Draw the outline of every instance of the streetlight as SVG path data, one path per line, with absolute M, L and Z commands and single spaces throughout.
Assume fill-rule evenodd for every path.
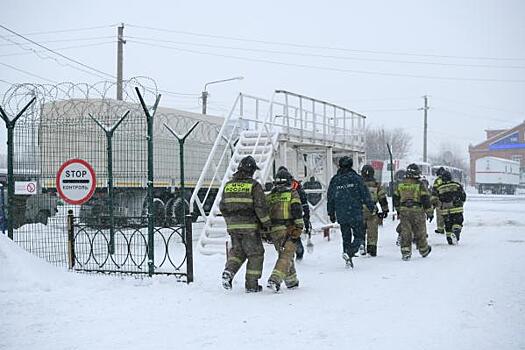
M 226 79 L 208 82 L 204 85 L 204 89 L 202 92 L 202 114 L 206 114 L 207 102 L 208 93 L 207 90 L 207 86 L 213 84 L 226 82 L 236 80 L 241 80 L 245 78 L 242 76 L 239 76 L 235 77 Z

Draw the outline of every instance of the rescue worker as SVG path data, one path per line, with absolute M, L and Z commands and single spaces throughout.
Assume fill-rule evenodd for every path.
M 374 257 L 377 255 L 378 227 L 384 218 L 387 218 L 389 210 L 386 194 L 382 187 L 377 182 L 374 177 L 374 169 L 369 165 L 364 165 L 361 171 L 361 175 L 365 184 L 369 191 L 371 199 L 374 204 L 374 210 L 370 211 L 365 204 L 363 207 L 363 214 L 366 242 L 366 251 L 363 251 L 362 255 L 366 255 L 367 253 Z M 381 212 L 377 212 L 377 203 L 379 203 L 381 208 Z
M 300 182 L 298 181 L 292 176 L 291 188 L 297 191 L 299 195 L 302 207 L 304 227 L 308 229 L 310 228 L 310 210 L 308 202 L 307 195 L 302 186 Z M 302 239 L 298 239 L 296 243 L 296 259 L 301 260 L 304 255 L 304 247 L 301 240 Z M 281 166 L 278 168 L 278 172 L 282 170 L 289 172 L 289 170 L 285 166 Z
M 466 194 L 461 184 L 452 180 L 451 173 L 445 169 L 441 176 L 442 181 L 438 186 L 433 189 L 434 196 L 438 197 L 440 205 L 437 210 L 443 216 L 447 242 L 451 245 L 457 244 L 459 240 L 463 222 L 463 205 L 466 200 Z
M 421 173 L 419 167 L 415 164 L 410 164 L 407 168 L 404 179 L 396 185 L 394 192 L 393 201 L 394 207 L 398 214 L 400 221 L 401 240 L 400 244 L 401 248 L 402 259 L 406 261 L 411 258 L 412 246 L 412 242 L 415 241 L 418 250 L 422 257 L 428 256 L 431 251 L 431 246 L 427 243 L 426 218 L 431 222 L 433 218 L 433 209 L 430 202 L 430 195 L 426 186 L 421 180 Z
M 432 195 L 431 199 L 433 207 L 436 211 L 436 223 L 437 227 L 436 228 L 435 233 L 444 234 L 445 232 L 445 228 L 443 216 L 439 209 L 441 205 L 438 198 L 436 190 L 442 183 L 442 175 L 445 170 L 443 167 L 440 167 L 436 173 L 437 176 L 433 184 L 432 189 Z
M 304 183 L 303 188 L 306 190 L 320 190 L 322 189 L 322 185 L 313 175 L 308 181 Z M 309 203 L 313 206 L 317 205 L 321 200 L 322 198 L 322 194 L 320 193 L 308 193 L 307 195 L 307 199 Z
M 224 187 L 219 207 L 226 222 L 228 232 L 231 238 L 232 246 L 229 252 L 225 268 L 222 277 L 222 284 L 225 289 L 231 289 L 233 278 L 243 264 L 247 260 L 245 280 L 245 287 L 247 292 L 258 292 L 262 290 L 257 280 L 261 278 L 264 258 L 264 250 L 261 235 L 261 229 L 269 233 L 271 225 L 265 194 L 260 183 L 253 179 L 254 172 L 259 169 L 253 157 L 247 156 L 240 161 L 237 172 L 233 174 L 233 178 Z
M 285 169 L 281 169 L 276 173 L 274 181 L 274 187 L 271 192 L 267 197 L 269 208 L 272 228 L 271 231 L 271 239 L 278 253 L 278 258 L 274 268 L 269 278 L 267 286 L 276 292 L 280 290 L 281 284 L 284 280 L 286 287 L 290 289 L 299 287 L 299 283 L 294 264 L 294 256 L 296 249 L 296 243 L 300 238 L 303 228 L 303 213 L 300 198 L 297 190 L 292 188 L 292 175 Z
M 338 222 L 342 233 L 343 247 L 343 252 L 342 256 L 346 263 L 346 267 L 353 267 L 352 259 L 364 240 L 363 205 L 367 207 L 370 212 L 374 212 L 374 204 L 370 198 L 370 194 L 361 177 L 352 169 L 353 161 L 350 157 L 344 156 L 339 161 L 339 168 L 336 175 L 331 180 L 328 188 L 327 199 L 327 212 L 332 223 Z

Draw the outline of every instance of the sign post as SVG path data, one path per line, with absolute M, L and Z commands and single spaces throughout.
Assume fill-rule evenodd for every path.
M 96 187 L 96 178 L 95 173 L 91 165 L 86 161 L 79 159 L 71 159 L 62 164 L 57 173 L 56 180 L 56 187 L 60 196 L 66 203 L 74 205 L 80 205 L 88 201 L 92 196 Z

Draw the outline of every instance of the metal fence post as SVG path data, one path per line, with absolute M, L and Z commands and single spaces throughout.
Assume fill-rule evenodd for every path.
M 5 235 L 6 225 L 5 204 L 5 198 L 4 187 L 1 183 L 0 186 L 0 228 L 3 234 Z
M 182 237 L 185 237 L 186 241 L 187 270 L 187 275 L 188 283 L 193 281 L 193 269 L 192 246 L 192 234 L 191 229 L 192 220 L 191 215 L 186 216 L 185 209 L 185 188 L 184 157 L 184 144 L 186 139 L 197 126 L 200 122 L 196 122 L 186 133 L 186 134 L 182 136 L 175 132 L 169 125 L 165 124 L 164 125 L 173 136 L 178 139 L 179 145 L 180 169 L 180 182 L 181 180 L 180 192 L 182 203 L 182 214 L 181 216 L 183 221 L 181 226 L 182 228 Z
M 186 248 L 187 270 L 186 269 L 187 277 L 187 282 L 188 284 L 194 281 L 193 264 L 193 249 L 192 226 L 192 219 L 191 214 L 186 216 L 185 225 L 185 232 Z
M 74 221 L 73 210 L 69 208 L 67 218 L 68 241 L 68 265 L 69 269 L 73 269 L 75 265 L 76 256 L 75 255 L 75 244 L 74 225 Z
M 9 118 L 0 105 L 0 115 L 4 121 L 8 132 L 7 135 L 7 142 L 8 174 L 8 213 L 7 211 L 8 237 L 13 240 L 13 225 L 12 214 L 15 210 L 14 205 L 14 180 L 14 167 L 13 163 L 14 151 L 14 129 L 17 121 L 26 110 L 33 104 L 37 97 L 33 97 L 29 103 L 10 121 Z
M 141 104 L 147 120 L 147 167 L 148 171 L 147 190 L 148 212 L 147 216 L 148 218 L 148 272 L 149 276 L 153 276 L 155 267 L 154 262 L 154 218 L 153 214 L 154 198 L 154 162 L 153 155 L 154 157 L 153 146 L 154 148 L 153 139 L 153 124 L 154 116 L 157 110 L 158 105 L 160 101 L 161 95 L 157 95 L 156 100 L 151 110 L 148 109 L 138 87 L 134 87 Z
M 121 123 L 128 115 L 131 111 L 127 111 L 111 128 L 109 128 L 101 123 L 89 113 L 88 114 L 97 124 L 105 133 L 107 142 L 107 164 L 108 186 L 108 202 L 110 221 L 110 230 L 109 253 L 113 255 L 115 250 L 114 231 L 114 206 L 113 169 L 113 159 L 112 144 L 114 132 Z

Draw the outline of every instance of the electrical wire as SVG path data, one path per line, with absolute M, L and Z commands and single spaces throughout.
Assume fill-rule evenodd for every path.
M 88 27 L 74 28 L 59 30 L 45 31 L 33 32 L 25 33 L 22 35 L 42 35 L 59 33 L 72 32 L 86 31 L 105 28 L 113 28 L 117 26 L 118 26 L 118 24 L 115 24 L 111 25 L 104 25 Z
M 0 24 L 0 28 L 2 28 L 7 31 L 33 44 L 66 60 L 93 71 L 105 76 L 109 77 L 114 79 L 115 77 L 112 75 L 97 69 L 81 62 L 77 60 L 71 58 L 51 49 L 32 40 L 6 27 Z
M 525 80 L 517 79 L 504 79 L 482 78 L 466 78 L 447 76 L 433 76 L 414 74 L 410 74 L 370 71 L 346 69 L 342 68 L 323 66 L 293 63 L 264 59 L 250 58 L 246 57 L 222 54 L 188 49 L 171 46 L 167 46 L 142 42 L 135 40 L 127 42 L 153 47 L 158 47 L 196 54 L 227 58 L 252 62 L 266 63 L 285 66 L 294 67 L 314 69 L 328 71 L 332 71 L 344 73 L 363 74 L 380 76 L 403 77 L 436 80 L 466 81 L 489 82 L 521 83 L 525 83 Z
M 271 45 L 275 45 L 295 47 L 315 49 L 319 49 L 340 51 L 377 54 L 405 56 L 422 57 L 448 58 L 459 59 L 484 60 L 518 61 L 525 61 L 525 58 L 486 57 L 482 56 L 470 56 L 448 55 L 422 54 L 402 52 L 367 50 L 350 49 L 341 47 L 312 45 L 301 44 L 286 42 L 272 41 L 252 39 L 228 36 L 220 35 L 177 30 L 167 29 L 155 27 L 130 24 L 125 24 L 129 27 L 134 27 L 140 29 L 144 29 L 162 32 L 173 33 L 201 37 L 230 40 L 236 41 L 257 43 Z
M 0 65 L 2 65 L 9 68 L 22 73 L 38 78 L 42 80 L 56 84 L 58 84 L 57 82 L 47 78 L 41 76 L 13 66 L 2 62 L 0 62 Z
M 82 45 L 70 46 L 66 47 L 54 48 L 54 50 L 64 50 L 80 48 L 91 47 L 100 46 L 109 44 L 113 44 L 116 42 L 114 41 L 107 41 L 105 42 L 97 43 Z M 15 56 L 26 55 L 37 52 L 40 53 L 44 52 L 42 51 L 38 51 L 34 50 L 36 51 L 26 52 L 21 52 L 6 54 L 0 55 L 0 57 L 8 57 Z
M 317 54 L 310 53 L 275 50 L 240 47 L 219 45 L 198 43 L 193 42 L 177 41 L 144 37 L 128 36 L 125 38 L 153 42 L 170 43 L 194 46 L 212 48 L 216 48 L 249 52 L 257 52 L 274 54 L 300 56 L 302 57 L 306 56 L 311 57 L 344 60 L 349 60 L 371 62 L 396 63 L 405 64 L 427 65 L 451 67 L 487 68 L 512 69 L 525 69 L 525 66 L 510 66 L 479 64 L 471 64 L 449 63 L 433 62 L 409 61 L 386 59 L 368 58 Z
M 43 41 L 39 42 L 40 44 L 45 43 L 69 42 L 86 41 L 92 40 L 107 39 L 113 39 L 116 37 L 114 36 L 100 36 L 96 37 L 88 37 L 80 38 L 64 39 L 60 39 Z M 0 36 L 3 39 L 10 42 L 11 43 L 8 43 L 0 44 L 0 47 L 12 46 L 17 45 L 29 45 L 27 44 L 21 43 L 13 41 L 14 40 L 9 39 L 9 37 L 15 37 L 12 35 L 8 35 L 6 36 Z

